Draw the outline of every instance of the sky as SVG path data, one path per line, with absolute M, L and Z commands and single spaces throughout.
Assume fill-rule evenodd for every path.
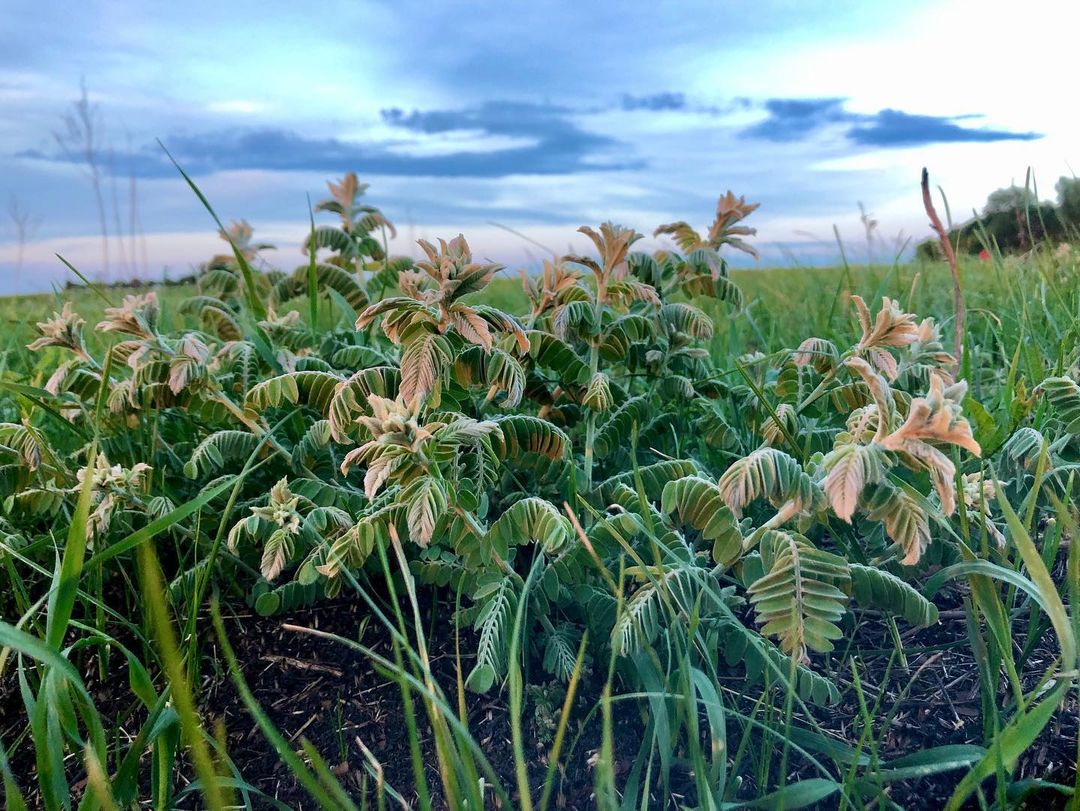
M 476 255 L 514 267 L 532 265 L 547 252 L 585 251 L 588 244 L 575 228 L 611 219 L 650 235 L 657 225 L 681 219 L 704 228 L 728 188 L 762 205 L 751 217 L 763 266 L 828 263 L 837 259 L 834 225 L 853 258 L 883 261 L 929 232 L 918 189 L 922 166 L 945 191 L 954 218 L 965 219 L 995 188 L 1023 182 L 1030 167 L 1042 198 L 1054 198 L 1053 183 L 1080 161 L 1080 118 L 1069 100 L 1080 5 L 1070 0 L 906 0 L 800 0 L 712 1 L 412 0 L 307 3 L 187 0 L 170 4 L 114 0 L 0 0 L 0 293 L 48 289 L 71 278 L 58 253 L 91 278 L 180 277 L 223 248 L 212 220 L 169 162 L 163 145 L 195 180 L 224 221 L 248 219 L 258 241 L 276 244 L 264 261 L 288 270 L 303 262 L 298 245 L 308 227 L 308 202 L 326 197 L 325 181 L 354 170 L 369 185 L 368 196 L 399 228 L 391 252 L 415 255 L 414 240 L 465 234 Z M 83 82 L 93 109 L 110 255 L 104 265 L 98 208 L 85 163 L 62 136 Z M 860 202 L 879 224 L 869 247 L 860 218 Z

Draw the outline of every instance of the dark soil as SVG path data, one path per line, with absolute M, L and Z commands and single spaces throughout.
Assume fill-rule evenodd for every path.
M 410 800 L 416 796 L 399 689 L 374 672 L 366 658 L 340 645 L 281 628 L 285 623 L 310 627 L 353 638 L 369 612 L 356 601 L 344 601 L 279 618 L 235 617 L 228 626 L 251 689 L 286 737 L 297 742 L 302 734 L 342 773 L 344 782 L 359 791 L 365 764 L 358 737 L 382 764 L 386 782 Z M 977 668 L 969 647 L 959 588 L 938 596 L 943 616 L 938 626 L 901 634 L 908 667 L 889 661 L 895 649 L 886 623 L 865 616 L 852 649 L 859 656 L 862 687 L 870 708 L 880 698 L 876 736 L 886 712 L 893 716 L 877 755 L 883 762 L 933 746 L 983 741 L 983 723 Z M 215 685 L 208 702 L 211 713 L 222 717 L 229 732 L 230 752 L 240 770 L 259 788 L 297 808 L 314 807 L 275 760 L 227 681 Z M 1074 693 L 1017 767 L 1015 779 L 1033 778 L 1071 784 L 1075 781 L 1078 723 L 1076 697 Z M 515 780 L 506 696 L 493 691 L 488 697 L 467 696 L 471 730 L 513 798 Z M 593 763 L 600 745 L 600 719 L 594 714 L 556 779 L 558 808 L 593 807 Z M 904 808 L 943 808 L 963 772 L 959 771 L 892 785 L 887 794 Z M 861 717 L 849 669 L 832 674 L 842 693 L 841 704 L 817 715 L 824 731 L 849 744 L 859 738 Z M 641 741 L 644 724 L 639 709 L 629 702 L 618 702 L 615 715 L 616 773 L 623 776 L 630 768 Z M 433 672 L 452 702 L 456 699 L 456 663 L 452 625 L 431 632 Z M 523 723 L 528 749 L 535 755 L 529 772 L 532 786 L 543 785 L 550 731 L 535 720 L 535 702 L 528 702 Z M 1030 690 L 1057 654 L 1053 631 L 1046 632 L 1024 665 L 1025 688 Z M 434 750 L 425 723 L 423 738 L 428 784 L 436 801 L 441 792 Z M 580 720 L 598 701 L 594 677 L 577 696 L 574 719 Z M 374 621 L 366 625 L 362 641 L 389 657 L 389 640 Z M 693 803 L 691 776 L 678 774 L 670 805 Z M 1029 808 L 1052 808 L 1061 804 L 1060 795 L 1044 792 L 1027 799 Z M 815 776 L 811 767 L 792 756 L 793 778 Z M 735 691 L 743 687 L 742 675 L 734 672 L 728 681 Z M 1013 622 L 1017 639 L 1025 639 L 1024 619 Z M 563 695 L 557 686 L 553 691 L 556 714 Z M 580 728 L 572 721 L 567 746 Z M 471 640 L 462 639 L 461 650 L 471 650 Z M 1003 685 L 999 694 L 1004 702 L 1010 694 Z M 449 616 L 446 609 L 434 611 L 436 616 Z M 471 663 L 462 657 L 466 674 Z
M 365 622 L 370 612 L 358 599 L 327 604 L 273 619 L 241 614 L 229 619 L 227 629 L 251 691 L 284 736 L 298 747 L 301 736 L 311 741 L 345 784 L 359 795 L 362 787 L 374 784 L 359 740 L 380 764 L 385 782 L 411 803 L 416 799 L 415 783 L 400 687 L 375 671 L 368 658 L 344 645 L 282 628 L 290 624 L 334 633 L 355 640 L 362 625 L 360 641 L 388 659 L 394 658 L 388 632 L 376 621 Z M 224 678 L 211 684 L 206 704 L 209 715 L 224 722 L 234 763 L 250 782 L 266 793 L 299 810 L 316 807 L 274 755 L 247 712 L 230 680 Z M 516 797 L 513 751 L 506 698 L 493 689 L 489 695 L 466 694 L 470 730 L 508 792 Z M 587 808 L 592 794 L 592 772 L 588 762 L 599 749 L 600 723 L 589 723 L 556 782 L 558 808 Z M 457 704 L 457 668 L 453 627 L 435 627 L 428 649 L 433 673 L 452 704 Z M 542 785 L 553 727 L 533 719 L 536 701 L 530 701 L 522 724 L 530 762 L 530 783 Z M 414 706 L 420 731 L 428 788 L 437 807 L 444 807 L 436 753 L 423 707 L 414 693 Z M 641 727 L 636 710 L 626 702 L 615 716 L 617 752 L 628 761 L 635 755 Z M 599 695 L 584 685 L 576 700 L 578 717 L 597 703 Z M 561 686 L 553 686 L 553 719 L 557 715 L 564 694 Z M 462 654 L 463 679 L 472 663 Z M 473 640 L 462 638 L 461 650 L 471 649 Z M 571 724 L 566 747 L 579 730 Z
M 227 631 L 251 690 L 274 724 L 297 751 L 307 738 L 356 797 L 373 786 L 372 771 L 380 768 L 386 784 L 414 804 L 416 792 L 400 689 L 374 670 L 368 658 L 343 645 L 283 627 L 290 624 L 358 639 L 384 656 L 393 658 L 388 634 L 358 599 L 343 599 L 272 618 L 257 617 L 242 605 L 226 617 Z M 907 668 L 898 661 L 887 624 L 865 616 L 850 650 L 859 658 L 859 676 L 879 737 L 886 717 L 892 718 L 877 755 L 883 761 L 936 745 L 983 742 L 983 717 L 976 665 L 968 640 L 959 586 L 938 596 L 943 618 L 934 628 L 902 632 Z M 241 702 L 207 623 L 200 692 L 208 729 L 223 728 L 232 762 L 250 784 L 293 809 L 316 808 L 270 747 Z M 581 720 L 598 706 L 597 678 L 584 679 L 577 697 L 554 790 L 557 808 L 593 808 L 593 765 L 601 743 L 598 711 L 582 728 Z M 1022 757 L 1014 777 L 1075 783 L 1078 711 L 1075 691 L 1039 739 Z M 470 728 L 516 806 L 514 769 L 506 694 L 495 689 L 487 696 L 466 695 Z M 553 726 L 564 692 L 555 684 L 548 690 L 529 690 L 523 722 L 532 786 L 542 785 Z M 843 693 L 840 705 L 815 713 L 824 732 L 850 744 L 858 739 L 862 721 L 849 669 L 838 656 L 813 665 L 831 674 Z M 33 756 L 28 741 L 11 750 L 26 721 L 16 682 L 8 676 L 0 685 L 0 734 L 24 789 L 33 783 Z M 451 703 L 457 702 L 457 657 L 450 609 L 445 605 L 421 606 L 422 616 L 443 618 L 429 630 L 431 668 Z M 890 785 L 886 793 L 903 808 L 942 808 L 963 772 L 958 771 Z M 640 704 L 616 702 L 614 717 L 617 776 L 626 776 L 641 743 L 644 721 Z M 100 683 L 88 674 L 88 682 L 101 710 L 110 718 L 122 717 L 132 706 L 125 677 Z M 420 728 L 426 779 L 436 807 L 445 807 L 434 748 L 420 702 L 415 707 Z M 1024 687 L 1029 690 L 1057 655 L 1055 638 L 1051 630 L 1044 634 L 1023 666 Z M 675 774 L 671 797 L 654 797 L 654 807 L 693 805 L 690 774 Z M 1060 795 L 1044 791 L 1025 800 L 1024 807 L 1039 809 L 1061 806 Z M 815 776 L 813 769 L 792 754 L 790 780 Z M 735 694 L 745 687 L 741 674 L 734 670 L 725 681 Z M 1014 620 L 1014 633 L 1021 642 L 1026 638 L 1026 614 Z M 1003 682 L 998 694 L 1005 703 L 1011 694 Z M 461 651 L 472 650 L 472 639 L 461 639 Z M 466 674 L 472 663 L 463 654 L 462 667 Z M 195 808 L 190 794 L 180 807 Z

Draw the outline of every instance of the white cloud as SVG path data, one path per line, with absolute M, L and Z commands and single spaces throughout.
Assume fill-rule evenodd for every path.
M 249 115 L 255 115 L 266 112 L 269 108 L 267 104 L 256 100 L 234 99 L 211 102 L 205 107 L 209 112 L 214 113 Z
M 534 138 L 485 133 L 481 130 L 454 130 L 440 133 L 423 133 L 409 132 L 404 138 L 399 131 L 394 133 L 398 139 L 385 147 L 387 152 L 414 157 L 424 157 L 441 156 L 465 153 L 479 153 L 528 147 L 537 145 L 538 141 Z

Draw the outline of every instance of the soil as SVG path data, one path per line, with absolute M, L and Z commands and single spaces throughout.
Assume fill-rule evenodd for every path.
M 394 658 L 388 634 L 376 621 L 364 622 L 370 613 L 363 604 L 351 599 L 273 618 L 237 615 L 228 622 L 227 630 L 252 692 L 285 737 L 299 746 L 300 735 L 305 736 L 334 768 L 343 784 L 360 794 L 361 786 L 373 784 L 358 738 L 379 763 L 385 782 L 413 805 L 417 796 L 400 688 L 375 671 L 367 657 L 341 644 L 283 628 L 292 624 L 357 639 L 357 629 L 365 625 L 359 640 L 390 660 Z M 215 683 L 206 704 L 210 714 L 224 722 L 234 763 L 259 789 L 298 810 L 316 807 L 274 756 L 242 704 L 230 680 Z M 514 764 L 506 696 L 494 689 L 487 695 L 466 694 L 470 730 L 516 803 Z M 590 760 L 598 752 L 600 725 L 591 723 L 575 748 L 563 774 L 557 778 L 556 802 L 559 808 L 588 808 L 593 788 Z M 452 703 L 457 701 L 457 667 L 453 629 L 435 627 L 428 650 L 433 674 Z M 535 701 L 527 705 L 523 728 L 527 751 L 531 753 L 530 783 L 543 784 L 552 729 L 532 719 Z M 437 807 L 445 807 L 432 737 L 421 704 L 414 698 L 429 791 Z M 627 702 L 617 714 L 615 739 L 620 758 L 632 759 L 641 733 L 637 713 Z M 577 711 L 594 706 L 600 697 L 584 688 L 577 698 Z M 554 691 L 555 717 L 563 695 L 559 687 Z M 463 679 L 472 663 L 462 654 Z M 473 640 L 462 638 L 461 650 L 471 649 Z M 577 731 L 571 726 L 567 746 Z
M 302 739 L 310 741 L 348 789 L 358 797 L 372 786 L 374 769 L 381 769 L 384 781 L 415 806 L 416 793 L 400 689 L 374 670 L 366 656 L 341 644 L 286 628 L 295 625 L 359 640 L 382 655 L 392 658 L 389 636 L 360 600 L 343 599 L 269 618 L 258 617 L 243 605 L 226 616 L 226 629 L 253 695 L 296 751 Z M 897 661 L 888 625 L 865 616 L 851 648 L 860 658 L 859 680 L 880 732 L 883 718 L 892 715 L 878 756 L 883 762 L 926 747 L 983 741 L 983 723 L 977 667 L 968 643 L 960 586 L 938 596 L 943 618 L 936 627 L 902 632 L 907 667 Z M 207 623 L 200 693 L 208 729 L 223 729 L 233 763 L 250 784 L 292 809 L 316 807 L 275 754 L 242 703 Z M 575 703 L 554 794 L 556 808 L 593 808 L 593 765 L 600 747 L 600 725 L 595 714 L 578 739 L 581 719 L 598 705 L 597 678 L 584 680 Z M 1015 779 L 1034 778 L 1074 785 L 1079 711 L 1074 690 L 1049 726 L 1018 762 Z M 487 696 L 466 695 L 470 728 L 515 804 L 515 780 L 506 692 L 493 689 Z M 563 696 L 560 686 L 546 692 L 530 690 L 522 723 L 530 765 L 530 785 L 543 785 L 552 726 Z M 842 693 L 842 703 L 816 715 L 824 731 L 847 743 L 858 740 L 861 716 L 849 669 L 832 674 Z M 962 772 L 891 784 L 887 794 L 902 807 L 935 809 L 944 806 Z M 644 726 L 639 704 L 617 701 L 614 714 L 616 775 L 625 777 L 639 748 Z M 456 701 L 457 661 L 453 629 L 447 620 L 429 629 L 431 669 L 452 703 Z M 17 684 L 8 676 L 0 685 L 0 738 L 8 748 L 26 724 Z M 98 683 L 88 679 L 99 707 L 113 718 L 131 705 L 125 678 Z M 445 807 L 430 731 L 418 701 L 416 707 L 428 786 L 436 807 Z M 1029 690 L 1057 654 L 1053 630 L 1045 633 L 1024 665 L 1022 677 Z M 675 774 L 669 798 L 655 796 L 653 807 L 678 807 L 693 803 L 692 778 L 686 771 Z M 24 743 L 8 754 L 24 788 L 32 784 L 32 749 Z M 1044 791 L 1022 801 L 1024 808 L 1041 809 L 1061 806 L 1061 795 Z M 815 776 L 811 767 L 793 755 L 791 780 Z M 421 616 L 450 617 L 446 604 L 421 607 Z M 743 687 L 742 675 L 734 671 L 725 681 L 735 692 Z M 1018 639 L 1025 640 L 1023 616 L 1013 625 Z M 197 801 L 189 794 L 179 808 L 195 808 Z M 834 662 L 815 661 L 819 669 L 838 669 Z M 472 639 L 461 639 L 461 651 L 472 649 Z M 998 694 L 1006 701 L 1009 694 L 1004 683 Z M 462 654 L 465 673 L 472 663 Z M 821 807 L 834 807 L 835 796 Z

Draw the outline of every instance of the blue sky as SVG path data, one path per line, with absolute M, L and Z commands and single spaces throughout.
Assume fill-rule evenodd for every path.
M 401 229 L 395 251 L 408 253 L 413 239 L 465 232 L 476 252 L 512 266 L 531 262 L 541 249 L 498 225 L 507 226 L 556 251 L 585 247 L 574 228 L 612 218 L 649 234 L 657 224 L 679 219 L 705 225 L 719 196 L 729 188 L 763 204 L 753 217 L 765 264 L 831 261 L 833 226 L 865 253 L 858 206 L 861 201 L 880 223 L 875 251 L 883 258 L 907 237 L 921 238 L 927 231 L 918 192 L 919 169 L 926 164 L 960 217 L 981 206 L 989 192 L 1034 170 L 1044 198 L 1076 158 L 1080 121 L 1068 99 L 1078 10 L 1068 2 L 862 2 L 806 0 L 743 2 L 447 2 L 183 2 L 5 0 L 0 39 L 0 196 L 40 219 L 18 275 L 15 230 L 6 215 L 0 223 L 0 291 L 43 288 L 66 276 L 53 254 L 59 251 L 90 275 L 103 275 L 97 208 L 84 169 L 60 149 L 54 137 L 84 78 L 99 115 L 110 232 L 131 232 L 130 177 L 136 177 L 138 241 L 112 239 L 110 277 L 183 272 L 219 248 L 211 222 L 156 144 L 159 138 L 199 183 L 224 219 L 248 218 L 260 238 L 280 246 L 267 260 L 291 269 L 307 218 L 306 196 L 323 197 L 325 179 L 353 169 L 370 185 L 369 196 Z

